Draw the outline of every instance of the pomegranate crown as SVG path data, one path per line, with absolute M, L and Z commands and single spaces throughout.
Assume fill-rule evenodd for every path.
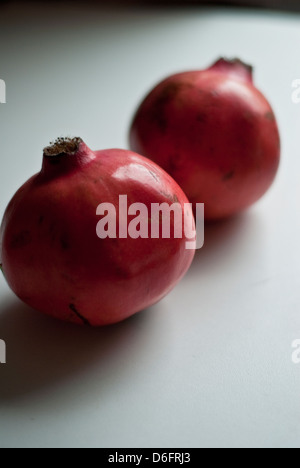
M 71 137 L 59 137 L 55 141 L 50 143 L 49 147 L 44 148 L 44 156 L 49 157 L 56 157 L 61 156 L 66 154 L 70 155 L 74 154 L 78 151 L 80 146 L 84 141 L 79 137 L 69 138 Z

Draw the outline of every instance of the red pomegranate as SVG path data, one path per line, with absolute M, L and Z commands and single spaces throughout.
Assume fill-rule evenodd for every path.
M 116 218 L 112 220 L 112 212 L 106 212 L 107 220 L 119 228 L 126 218 L 125 213 L 118 213 L 119 195 L 127 196 L 129 206 L 138 202 L 150 209 L 152 203 L 180 204 L 181 210 L 188 201 L 177 183 L 156 164 L 133 152 L 116 149 L 92 152 L 80 138 L 58 140 L 44 151 L 42 170 L 21 187 L 7 207 L 1 227 L 0 263 L 8 284 L 21 300 L 39 311 L 66 321 L 95 326 L 101 326 L 116 323 L 154 304 L 170 292 L 187 271 L 193 259 L 194 250 L 186 250 L 186 237 L 176 238 L 172 231 L 177 218 L 171 217 L 171 238 L 128 238 L 97 236 L 99 228 L 99 207 L 103 203 L 116 207 Z M 129 214 L 127 224 L 134 219 Z M 151 225 L 150 213 L 146 223 Z M 103 205 L 103 215 L 107 205 Z
M 278 170 L 280 154 L 280 137 L 275 117 L 270 105 L 262 93 L 255 88 L 252 77 L 252 68 L 239 60 L 220 59 L 212 67 L 202 71 L 192 71 L 171 76 L 159 84 L 146 98 L 137 111 L 130 131 L 130 143 L 131 149 L 153 160 L 163 168 L 177 181 L 192 203 L 205 203 L 205 219 L 216 219 L 229 217 L 245 209 L 261 198 L 271 185 Z

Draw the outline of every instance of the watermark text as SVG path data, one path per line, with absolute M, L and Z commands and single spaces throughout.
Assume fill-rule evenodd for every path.
M 295 79 L 292 83 L 292 87 L 294 90 L 292 93 L 292 102 L 295 104 L 299 104 L 300 102 L 300 79 Z
M 6 345 L 5 341 L 0 339 L 0 364 L 6 364 Z
M 5 104 L 6 102 L 6 84 L 4 80 L 0 79 L 0 104 Z
M 108 463 L 123 463 L 132 464 L 136 466 L 143 466 L 158 463 L 168 464 L 183 465 L 187 463 L 191 463 L 191 453 L 173 452 L 152 452 L 147 450 L 143 450 L 143 453 L 137 454 L 125 454 L 118 452 L 113 453 L 108 456 Z
M 295 364 L 300 364 L 300 339 L 296 339 L 298 340 L 294 340 L 292 344 L 292 347 L 294 350 L 292 354 L 292 362 Z
M 129 205 L 127 195 L 120 195 L 118 208 L 111 203 L 101 203 L 97 208 L 96 212 L 97 216 L 101 216 L 96 228 L 97 236 L 101 239 L 109 238 L 114 239 L 118 238 L 120 239 L 129 238 L 136 239 L 140 238 L 145 239 L 169 239 L 173 238 L 178 239 L 185 239 L 186 245 L 186 249 L 190 250 L 203 248 L 204 242 L 204 204 L 196 204 L 196 223 L 193 215 L 192 204 L 188 203 L 182 204 L 178 202 L 172 204 L 164 203 L 152 203 L 150 208 L 143 203 L 134 203 Z

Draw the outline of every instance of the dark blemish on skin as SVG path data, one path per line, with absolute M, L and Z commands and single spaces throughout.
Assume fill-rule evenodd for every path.
M 172 195 L 162 190 L 159 191 L 161 195 L 169 200 L 172 200 Z
M 57 236 L 55 231 L 56 229 L 56 225 L 54 221 L 50 226 L 49 231 L 49 232 L 52 242 L 55 242 Z
M 151 176 L 158 182 L 159 182 L 159 178 L 158 175 L 156 175 L 153 171 L 149 170 L 148 170 Z
M 116 264 L 114 268 L 115 268 L 115 271 L 118 277 L 118 280 L 126 280 L 134 277 L 135 276 L 135 272 L 131 269 L 125 265 L 123 266 L 120 265 L 122 264 Z
M 177 172 L 182 171 L 186 164 L 185 161 L 184 155 L 179 152 L 178 153 L 174 153 L 169 155 L 168 162 L 168 167 L 164 167 L 170 175 L 172 175 Z
M 40 225 L 42 225 L 44 221 L 44 217 L 42 214 L 39 218 L 38 223 Z
M 91 326 L 90 322 L 82 315 L 79 313 L 74 304 L 70 304 L 69 307 L 72 312 L 82 321 L 84 325 L 89 326 Z
M 63 279 L 69 283 L 74 285 L 75 283 L 74 279 L 69 275 L 64 273 L 62 273 L 61 276 Z M 71 299 L 74 300 L 76 299 L 72 297 Z
M 103 182 L 104 178 L 100 176 L 98 176 L 98 178 L 93 180 L 94 184 L 98 184 Z
M 161 130 L 162 133 L 165 133 L 167 129 L 168 125 L 166 117 L 165 119 L 162 115 L 159 115 L 157 118 L 157 122 L 160 130 Z
M 223 181 L 227 181 L 233 178 L 235 173 L 235 171 L 233 170 L 224 175 L 222 179 Z
M 168 100 L 176 95 L 179 90 L 183 88 L 183 85 L 180 83 L 168 82 L 170 83 L 166 84 L 162 91 L 160 95 L 160 99 L 164 101 Z
M 168 117 L 166 106 L 173 100 L 176 95 L 182 88 L 182 84 L 176 83 L 170 83 L 166 85 L 157 98 L 154 103 L 153 110 L 151 113 L 151 119 L 155 122 L 162 133 L 166 132 L 168 125 L 168 120 L 167 115 Z
M 275 117 L 273 113 L 273 112 L 270 111 L 265 114 L 265 118 L 270 121 L 273 122 L 275 121 Z
M 245 119 L 248 121 L 249 121 L 253 120 L 253 116 L 254 117 L 252 112 L 248 111 L 246 111 L 244 115 Z
M 204 123 L 206 123 L 207 119 L 207 116 L 204 114 L 198 114 L 196 118 L 197 122 Z
M 167 173 L 168 172 L 171 176 L 178 168 L 178 164 L 179 158 L 176 156 L 171 156 L 169 159 L 169 165 Z
M 29 231 L 23 231 L 12 237 L 11 244 L 10 243 L 12 249 L 22 248 L 26 246 L 31 243 L 32 240 L 31 235 Z
M 173 204 L 174 203 L 179 203 L 179 200 L 176 194 L 172 194 L 162 191 L 159 192 Z
M 69 242 L 66 236 L 62 236 L 60 240 L 61 246 L 63 250 L 68 250 L 70 246 L 69 247 Z

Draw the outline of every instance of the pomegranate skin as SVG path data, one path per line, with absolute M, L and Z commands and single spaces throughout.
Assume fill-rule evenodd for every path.
M 150 211 L 150 204 L 167 202 L 170 206 L 177 199 L 182 205 L 189 202 L 176 182 L 157 165 L 141 156 L 129 151 L 115 149 L 93 152 L 78 138 L 77 149 L 51 155 L 45 153 L 42 170 L 21 187 L 7 207 L 1 227 L 0 263 L 7 282 L 18 297 L 34 309 L 59 319 L 83 325 L 102 326 L 119 322 L 157 302 L 170 292 L 187 271 L 193 259 L 195 251 L 186 249 L 186 238 L 156 239 L 109 238 L 101 239 L 96 235 L 96 226 L 101 217 L 95 214 L 99 203 L 112 203 L 116 208 L 118 226 L 119 222 L 118 210 L 120 193 L 128 196 L 128 205 L 135 202 L 144 203 Z M 174 219 L 170 227 L 172 234 Z
M 273 182 L 279 166 L 280 154 L 280 136 L 274 113 L 266 98 L 253 85 L 252 68 L 237 59 L 230 61 L 221 59 L 208 69 L 201 71 L 193 71 L 174 75 L 161 82 L 145 99 L 137 111 L 130 132 L 130 145 L 131 149 L 153 160 L 163 168 L 176 180 L 192 203 L 205 203 L 205 216 L 207 220 L 214 220 L 230 217 L 249 207 L 264 195 Z

